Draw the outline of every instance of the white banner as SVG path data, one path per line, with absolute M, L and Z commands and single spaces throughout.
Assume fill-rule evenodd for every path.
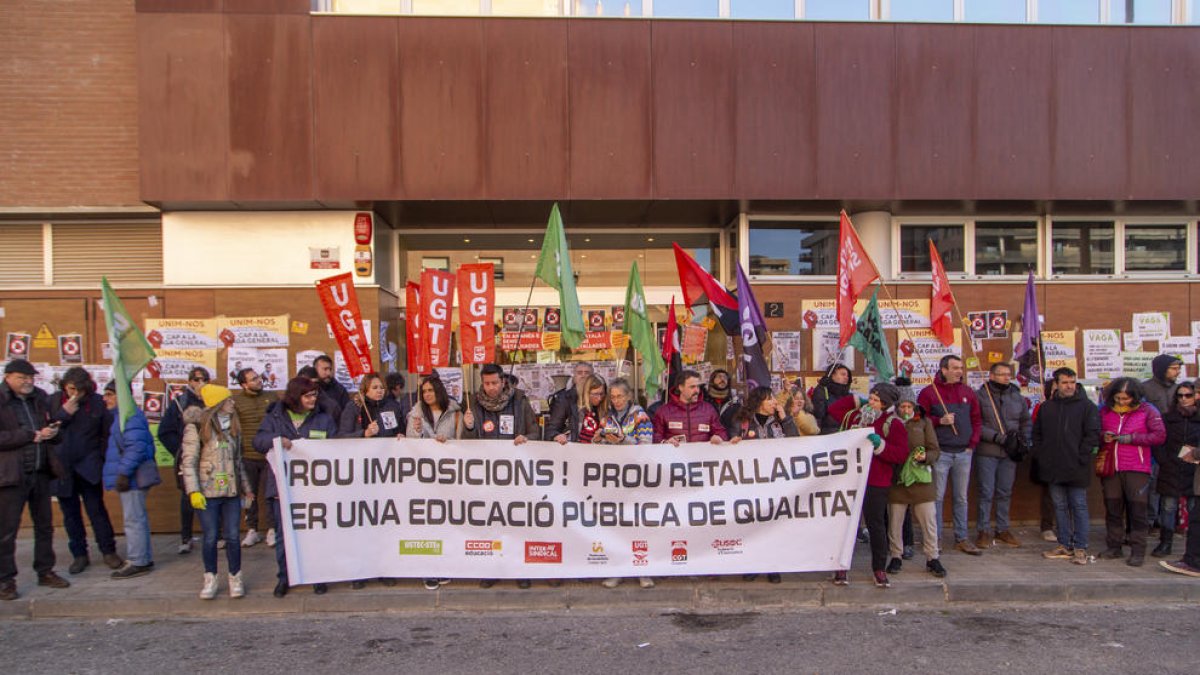
M 297 440 L 289 451 L 277 446 L 268 456 L 278 484 L 289 578 L 294 585 L 378 577 L 551 578 L 694 575 L 819 571 L 850 568 L 871 452 L 867 428 L 827 436 L 746 442 L 737 446 L 701 444 L 638 446 L 561 446 L 551 442 L 453 441 L 374 439 Z

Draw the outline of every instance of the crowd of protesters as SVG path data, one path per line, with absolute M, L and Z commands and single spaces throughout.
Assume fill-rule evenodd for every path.
M 852 369 L 836 363 L 809 392 L 797 380 L 780 391 L 758 386 L 739 398 L 728 371 L 715 370 L 706 383 L 696 371 L 679 370 L 662 399 L 643 408 L 627 379 L 603 380 L 588 363 L 576 363 L 570 383 L 551 396 L 544 426 L 516 379 L 494 363 L 482 367 L 479 389 L 457 402 L 436 374 L 422 378 L 414 395 L 406 394 L 403 375 L 365 375 L 354 397 L 335 379 L 332 359 L 322 355 L 291 379 L 280 396 L 265 391 L 261 376 L 250 368 L 234 373 L 239 392 L 211 383 L 204 368 L 194 368 L 183 391 L 169 402 L 156 435 L 175 460 L 180 520 L 178 554 L 192 552 L 194 518 L 201 522 L 204 600 L 219 594 L 218 551 L 224 548 L 230 597 L 244 596 L 240 549 L 263 543 L 274 548 L 277 566 L 276 598 L 289 592 L 285 549 L 279 540 L 280 507 L 275 479 L 265 460 L 277 443 L 288 449 L 296 439 L 358 438 L 507 439 L 518 445 L 538 438 L 565 444 L 731 443 L 830 434 L 852 428 L 871 428 L 872 456 L 862 508 L 874 584 L 883 589 L 914 555 L 918 532 L 928 574 L 944 578 L 942 508 L 949 488 L 954 551 L 973 557 L 994 546 L 1022 547 L 1010 526 L 1014 477 L 1023 464 L 1041 489 L 1041 536 L 1053 544 L 1042 556 L 1084 565 L 1103 559 L 1122 559 L 1130 566 L 1143 566 L 1152 531 L 1159 536 L 1150 556 L 1171 557 L 1179 522 L 1188 522 L 1183 558 L 1159 563 L 1169 571 L 1200 578 L 1200 424 L 1195 383 L 1179 380 L 1181 360 L 1165 355 L 1154 358 L 1152 379 L 1119 378 L 1105 384 L 1094 405 L 1070 368 L 1059 368 L 1046 384 L 1045 400 L 1033 407 L 1020 391 L 1009 363 L 994 363 L 978 390 L 967 387 L 962 359 L 944 356 L 932 383 L 916 395 L 908 379 L 875 384 L 864 399 L 854 393 Z M 26 504 L 34 525 L 34 567 L 39 585 L 65 589 L 71 583 L 56 573 L 50 497 L 58 498 L 71 553 L 70 576 L 82 573 L 91 564 L 84 513 L 102 560 L 117 580 L 153 572 L 146 493 L 160 481 L 149 424 L 140 410 L 122 424 L 116 417 L 117 396 L 111 383 L 101 395 L 85 368 L 70 368 L 61 379 L 60 391 L 47 397 L 32 385 L 36 370 L 25 360 L 8 362 L 0 389 L 0 600 L 16 599 L 15 541 Z M 1103 495 L 1106 537 L 1102 547 L 1090 545 L 1087 491 L 1096 478 Z M 102 491 L 117 491 L 123 512 L 126 552 L 120 557 Z M 975 537 L 968 534 L 968 485 L 974 479 L 978 496 Z M 834 572 L 833 584 L 849 584 L 847 571 Z M 426 588 L 437 589 L 449 579 L 425 579 Z M 610 577 L 602 585 L 613 589 L 623 580 Z M 653 578 L 640 577 L 642 588 L 654 587 Z M 327 584 L 314 584 L 314 593 L 326 593 Z

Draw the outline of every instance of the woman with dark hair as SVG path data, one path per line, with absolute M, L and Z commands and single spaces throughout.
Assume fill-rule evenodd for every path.
M 843 364 L 838 363 L 831 368 L 828 374 L 821 378 L 812 393 L 813 414 L 819 423 L 821 434 L 832 434 L 842 430 L 842 418 L 830 414 L 829 409 L 831 404 L 851 394 L 850 386 L 853 378 L 850 368 Z
M 403 433 L 404 419 L 400 404 L 393 399 L 387 397 L 387 392 L 383 379 L 376 372 L 363 375 L 357 396 L 352 396 L 341 415 L 338 437 L 349 438 L 397 437 Z
M 297 376 L 288 382 L 283 400 L 268 411 L 254 439 L 254 448 L 265 455 L 273 450 L 276 439 L 280 439 L 283 448 L 289 449 L 294 439 L 331 439 L 337 434 L 337 426 L 328 414 L 317 409 L 320 391 L 316 382 L 310 378 Z M 285 552 L 285 548 L 281 541 L 275 548 L 278 581 L 274 591 L 275 597 L 280 598 L 285 596 L 289 589 Z M 275 522 L 282 523 L 277 488 L 273 472 L 268 472 L 267 486 L 264 495 L 271 507 Z M 323 594 L 327 589 L 326 584 L 314 584 L 314 593 Z
M 794 419 L 786 413 L 774 396 L 770 387 L 760 386 L 751 390 L 742 406 L 733 418 L 733 426 L 729 431 L 731 436 L 737 436 L 744 440 L 770 439 L 789 437 L 796 437 L 800 435 Z
M 1193 488 L 1195 465 L 1179 456 L 1183 447 L 1200 447 L 1200 417 L 1197 413 L 1197 390 L 1194 382 L 1182 382 L 1176 386 L 1172 402 L 1163 418 L 1167 436 L 1165 443 L 1154 447 L 1154 456 L 1159 466 L 1158 493 L 1162 499 L 1160 541 L 1151 554 L 1156 557 L 1164 557 L 1172 554 L 1173 537 L 1180 507 L 1191 509 L 1196 498 Z M 1200 554 L 1199 550 L 1192 555 Z
M 1112 381 L 1105 390 L 1104 407 L 1100 410 L 1102 438 L 1101 450 L 1096 462 L 1096 471 L 1100 478 L 1106 511 L 1106 549 L 1098 556 L 1103 559 L 1117 559 L 1123 557 L 1123 542 L 1125 538 L 1125 515 L 1128 510 L 1130 524 L 1129 539 L 1131 553 L 1126 562 L 1131 566 L 1143 566 L 1148 528 L 1147 505 L 1151 466 L 1151 447 L 1165 443 L 1167 435 L 1160 412 L 1151 404 L 1145 404 L 1141 384 L 1133 378 L 1123 377 Z
M 461 434 L 461 416 L 459 404 L 450 398 L 446 389 L 439 376 L 435 373 L 422 379 L 418 389 L 420 400 L 413 408 L 408 419 L 406 437 L 412 438 L 434 439 L 441 442 L 451 439 L 458 439 Z

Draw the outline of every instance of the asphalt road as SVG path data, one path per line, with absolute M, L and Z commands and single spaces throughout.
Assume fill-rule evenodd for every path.
M 8 673 L 124 673 L 175 672 L 340 673 L 380 672 L 433 673 L 596 673 L 613 674 L 720 672 L 743 673 L 909 673 L 964 672 L 1076 673 L 1119 672 L 1164 674 L 1200 672 L 1200 606 L 1141 607 L 1073 606 L 1059 609 L 1033 608 L 936 611 L 823 609 L 785 614 L 546 615 L 417 615 L 391 614 L 210 620 L 9 621 L 0 623 L 0 661 Z

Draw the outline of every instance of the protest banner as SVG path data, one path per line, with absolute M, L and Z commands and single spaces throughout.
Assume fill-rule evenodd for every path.
M 261 376 L 264 389 L 276 391 L 285 389 L 289 378 L 288 367 L 287 348 L 248 348 L 235 346 L 227 349 L 227 366 L 230 386 L 237 384 L 237 373 L 244 368 L 251 368 Z
M 1044 358 L 1045 373 L 1051 373 L 1062 367 L 1067 367 L 1077 372 L 1079 371 L 1076 347 L 1076 331 L 1052 331 L 1042 330 L 1041 335 L 1041 341 Z
M 1115 329 L 1092 329 L 1083 331 L 1084 359 L 1085 378 L 1092 379 L 1105 380 L 1121 376 L 1122 372 L 1121 343 L 1120 331 Z
M 885 330 L 895 330 L 903 327 L 912 328 L 929 328 L 931 324 L 930 319 L 930 299 L 900 298 L 902 299 L 879 299 L 878 304 L 882 326 Z M 806 299 L 801 301 L 801 317 L 804 327 L 808 329 L 818 329 L 837 328 L 836 301 L 832 299 Z M 854 306 L 855 317 L 859 315 L 866 309 L 868 299 L 864 298 L 857 301 Z
M 146 318 L 145 323 L 145 333 L 146 339 L 154 349 L 216 349 L 223 346 L 217 335 L 217 319 L 206 319 Z
M 228 317 L 222 316 L 217 318 L 217 336 L 225 347 L 289 347 L 289 314 L 274 316 L 244 317 Z
M 518 446 L 509 441 L 451 441 L 375 439 L 295 440 L 287 451 L 278 444 L 268 455 L 278 486 L 290 583 L 301 584 L 381 577 L 556 578 L 689 575 L 819 571 L 850 568 L 871 452 L 867 428 L 826 436 L 758 441 L 739 445 L 737 454 L 708 444 L 638 446 L 570 447 L 539 441 Z
M 429 362 L 427 345 L 424 339 L 424 332 L 421 326 L 421 317 L 423 312 L 420 296 L 420 285 L 413 282 L 406 282 L 406 344 L 407 368 L 410 372 L 425 375 L 432 371 Z
M 458 271 L 459 315 L 460 340 L 463 363 L 480 364 L 488 363 L 495 360 L 495 327 L 493 319 L 495 304 L 494 264 L 490 263 L 461 265 Z

